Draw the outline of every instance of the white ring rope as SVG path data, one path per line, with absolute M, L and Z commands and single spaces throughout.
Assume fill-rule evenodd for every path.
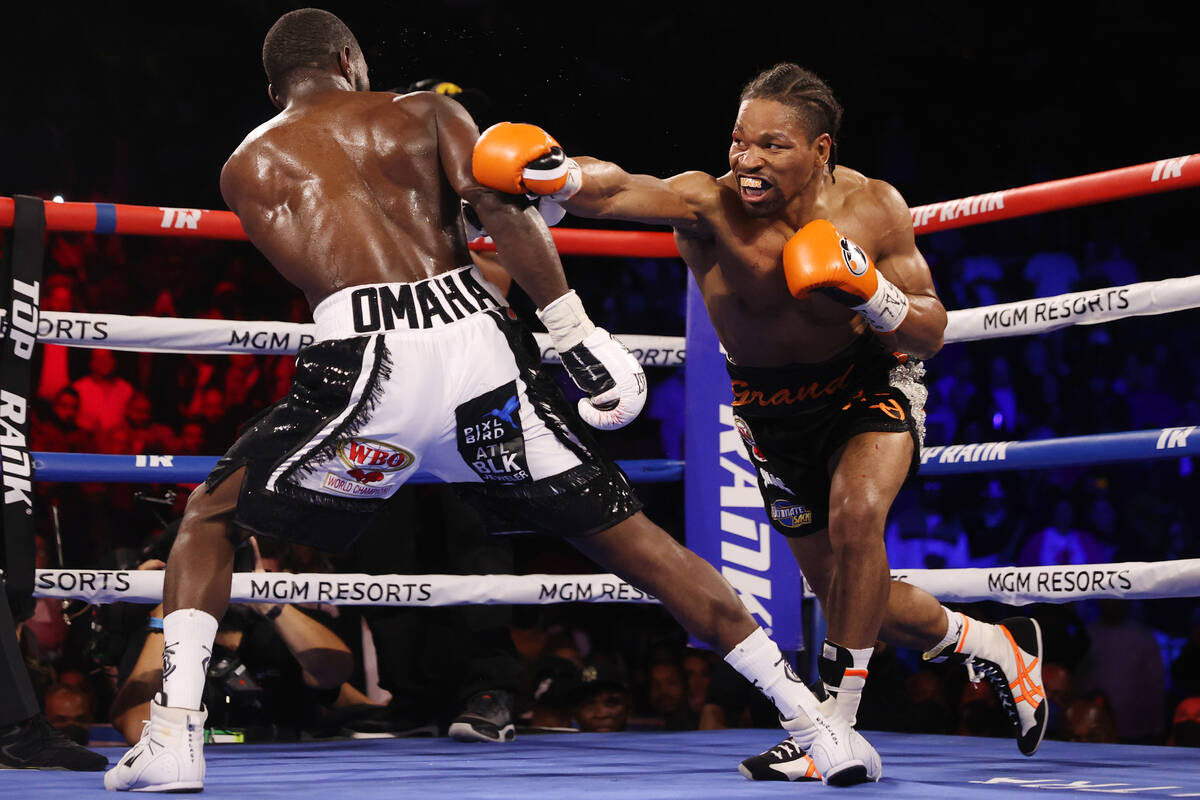
M 266 321 L 239 321 L 167 318 L 67 312 L 41 312 L 37 338 L 41 343 L 158 353 L 226 353 L 292 354 L 313 341 L 315 325 Z M 1161 314 L 1200 307 L 1200 275 L 1196 275 L 961 310 L 949 311 L 945 343 L 1034 334 L 1074 325 L 1103 323 L 1134 316 Z M 684 337 L 623 334 L 617 335 L 645 366 L 679 366 L 684 362 L 686 346 Z M 535 334 L 545 362 L 559 361 L 546 334 Z
M 1200 274 L 1188 277 L 1162 280 L 1067 294 L 949 312 L 945 338 L 946 343 L 1044 333 L 1075 325 L 1089 325 L 1109 322 L 1130 317 L 1162 314 L 1200 307 Z
M 477 604 L 547 604 L 565 602 L 658 602 L 654 598 L 612 574 L 561 575 L 410 575 L 234 573 L 231 603 L 302 603 L 323 602 L 335 605 L 400 606 L 435 606 Z M 945 602 L 995 601 L 1015 606 L 1041 602 L 1060 603 L 1099 598 L 1132 599 L 1161 599 L 1200 596 L 1200 559 L 1168 561 L 1028 567 L 892 570 L 892 577 L 919 586 Z M 54 570 L 38 569 L 34 595 L 38 597 L 84 600 L 93 603 L 125 602 L 154 603 L 161 601 L 164 572 L 147 570 Z
M 45 344 L 157 353 L 185 353 L 218 354 L 251 353 L 269 355 L 291 355 L 315 341 L 315 325 L 311 323 L 290 323 L 271 321 L 238 321 L 63 312 L 42 312 L 40 316 L 38 342 Z M 630 334 L 618 334 L 619 338 L 644 366 L 681 366 L 684 362 L 685 341 L 683 337 Z M 534 333 L 545 363 L 556 363 L 560 360 L 548 334 Z

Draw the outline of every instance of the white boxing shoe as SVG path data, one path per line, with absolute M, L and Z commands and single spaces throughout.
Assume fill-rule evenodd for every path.
M 829 697 L 817 706 L 817 714 L 810 719 L 804 715 L 782 722 L 784 728 L 792 734 L 793 740 L 811 759 L 825 785 L 844 786 L 880 780 L 882 772 L 881 758 L 871 744 L 854 729 L 838 711 L 835 698 Z
M 203 754 L 204 728 L 207 711 L 168 707 L 159 704 L 161 695 L 157 695 L 151 703 L 150 721 L 144 727 L 141 739 L 122 756 L 115 767 L 106 772 L 104 780 L 105 788 L 112 791 L 172 792 L 198 792 L 202 790 L 205 773 L 205 763 Z
M 948 646 L 936 656 L 926 656 L 927 660 L 965 663 L 972 683 L 986 677 L 1011 720 L 1020 752 L 1031 757 L 1040 746 L 1048 724 L 1048 704 L 1042 677 L 1043 643 L 1040 626 L 1036 620 L 1028 617 L 1012 617 L 995 624 L 984 623 L 962 615 L 963 630 L 958 642 Z

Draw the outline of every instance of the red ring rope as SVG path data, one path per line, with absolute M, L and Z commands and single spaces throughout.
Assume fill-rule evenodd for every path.
M 1185 188 L 1200 185 L 1200 156 L 1185 156 L 911 208 L 916 233 L 925 233 Z M 240 223 L 233 212 L 81 202 L 57 203 L 46 201 L 46 226 L 49 231 L 94 232 L 224 239 L 247 239 Z M 663 232 L 573 229 L 563 228 L 551 230 L 559 252 L 569 255 L 601 255 L 654 258 L 679 257 L 672 234 Z M 11 227 L 14 204 L 11 198 L 0 197 L 0 228 Z M 481 242 L 471 245 L 477 249 L 493 249 L 491 245 Z

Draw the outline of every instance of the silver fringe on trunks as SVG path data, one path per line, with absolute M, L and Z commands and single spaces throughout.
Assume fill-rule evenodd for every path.
M 906 362 L 895 367 L 889 373 L 889 384 L 900 390 L 909 400 L 911 413 L 915 424 L 920 444 L 924 447 L 926 414 L 924 408 L 928 395 L 928 391 L 923 381 L 925 370 L 923 362 L 910 358 Z

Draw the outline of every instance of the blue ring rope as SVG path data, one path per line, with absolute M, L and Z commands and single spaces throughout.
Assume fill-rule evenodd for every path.
M 1200 434 L 1196 426 L 1016 442 L 983 443 L 926 447 L 922 454 L 921 476 L 930 476 L 1127 462 L 1200 455 Z M 196 483 L 204 480 L 218 460 L 216 456 L 142 456 L 33 452 L 35 480 L 66 482 Z M 618 461 L 634 483 L 674 482 L 683 479 L 684 461 L 651 459 Z M 435 483 L 440 480 L 431 474 L 419 472 L 409 480 L 414 483 Z

